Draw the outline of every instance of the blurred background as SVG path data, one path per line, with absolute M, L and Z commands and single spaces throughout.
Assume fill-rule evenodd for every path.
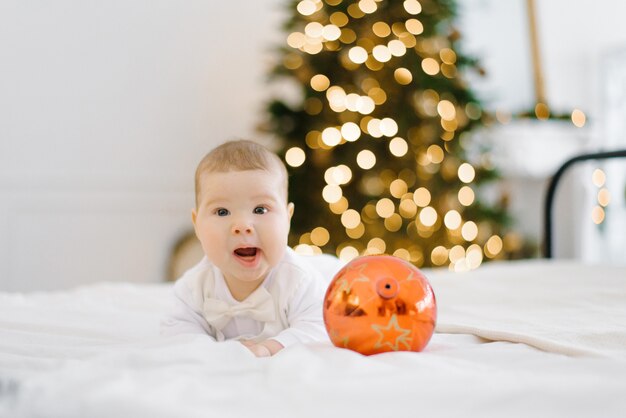
M 97 2 L 92 0 L 0 1 L 0 290 L 18 291 L 55 289 L 101 281 L 159 282 L 167 278 L 170 255 L 179 240 L 190 230 L 195 165 L 209 149 L 230 138 L 252 138 L 274 147 L 272 135 L 257 132 L 266 117 L 264 109 L 272 94 L 289 95 L 293 85 L 267 82 L 269 72 L 277 59 L 275 49 L 287 41 L 282 26 L 291 3 L 281 0 L 233 1 L 229 2 L 141 0 Z M 626 32 L 621 27 L 626 3 L 610 0 L 568 2 L 564 0 L 536 0 L 536 30 L 545 95 L 552 108 L 568 114 L 578 109 L 584 116 L 583 122 L 546 124 L 511 120 L 511 115 L 534 108 L 536 95 L 527 0 L 458 0 L 458 25 L 463 51 L 479 59 L 486 75 L 468 78 L 486 109 L 497 115 L 496 123 L 475 134 L 493 146 L 493 157 L 503 174 L 501 186 L 506 191 L 516 228 L 527 240 L 541 241 L 542 204 L 547 180 L 560 163 L 579 151 L 626 147 L 623 134 L 626 99 Z M 593 201 L 588 207 L 570 196 L 559 210 L 557 256 L 597 261 L 623 245 L 624 227 L 614 228 L 609 248 L 595 243 L 597 227 L 579 228 L 580 219 L 591 219 Z M 564 190 L 575 191 L 584 186 L 564 185 Z

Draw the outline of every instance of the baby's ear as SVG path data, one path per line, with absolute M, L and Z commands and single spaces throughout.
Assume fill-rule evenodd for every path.
M 197 216 L 197 212 L 195 208 L 193 208 L 191 212 L 192 224 L 193 222 L 194 228 L 195 228 Z
M 287 206 L 287 208 L 290 221 L 292 217 L 294 212 L 295 206 L 293 202 L 289 202 Z

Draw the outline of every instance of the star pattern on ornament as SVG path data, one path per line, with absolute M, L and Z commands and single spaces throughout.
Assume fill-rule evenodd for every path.
M 332 341 L 334 341 L 336 346 L 342 346 L 345 348 L 349 348 L 350 339 L 349 335 L 342 336 L 337 330 L 333 329 L 329 331 L 329 337 L 330 337 Z
M 378 334 L 379 338 L 374 347 L 376 349 L 381 348 L 384 346 L 389 346 L 394 351 L 400 350 L 400 345 L 404 346 L 405 349 L 410 349 L 411 336 L 410 338 L 411 330 L 403 328 L 399 325 L 396 314 L 393 313 L 387 325 L 383 326 L 383 325 L 372 324 L 371 326 L 374 331 Z
M 349 348 L 350 340 L 351 339 L 347 336 L 341 339 L 341 344 L 342 344 L 344 348 Z
M 408 276 L 407 276 L 405 280 L 407 281 L 416 280 L 414 281 L 419 281 L 420 277 L 412 271 L 410 271 Z
M 348 293 L 352 292 L 352 287 L 354 283 L 361 282 L 369 282 L 369 278 L 365 275 L 364 271 L 367 267 L 367 263 L 354 267 L 348 267 L 344 273 L 342 278 L 337 282 L 337 292 L 341 292 L 344 291 Z M 357 272 L 354 274 L 355 278 L 350 281 L 344 276 L 352 276 L 351 272 Z

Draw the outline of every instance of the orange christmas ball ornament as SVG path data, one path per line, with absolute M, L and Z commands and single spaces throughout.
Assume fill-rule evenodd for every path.
M 324 320 L 329 337 L 335 346 L 350 349 L 366 355 L 392 351 L 421 351 L 428 343 L 434 331 L 437 313 L 435 295 L 428 281 L 421 271 L 409 263 L 396 256 L 362 256 L 351 261 L 335 275 L 327 290 L 324 303 Z

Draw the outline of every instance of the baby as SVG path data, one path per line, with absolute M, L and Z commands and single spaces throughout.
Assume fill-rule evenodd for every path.
M 162 333 L 166 335 L 185 333 L 206 333 L 217 341 L 238 340 L 258 357 L 269 356 L 292 344 L 328 340 L 321 313 L 326 284 L 319 272 L 287 246 L 287 241 L 294 204 L 288 202 L 287 192 L 288 180 L 286 168 L 279 158 L 262 146 L 250 141 L 240 140 L 224 143 L 208 153 L 198 165 L 195 176 L 196 207 L 192 211 L 192 223 L 206 257 L 187 272 L 174 284 L 175 310 L 161 324 Z

